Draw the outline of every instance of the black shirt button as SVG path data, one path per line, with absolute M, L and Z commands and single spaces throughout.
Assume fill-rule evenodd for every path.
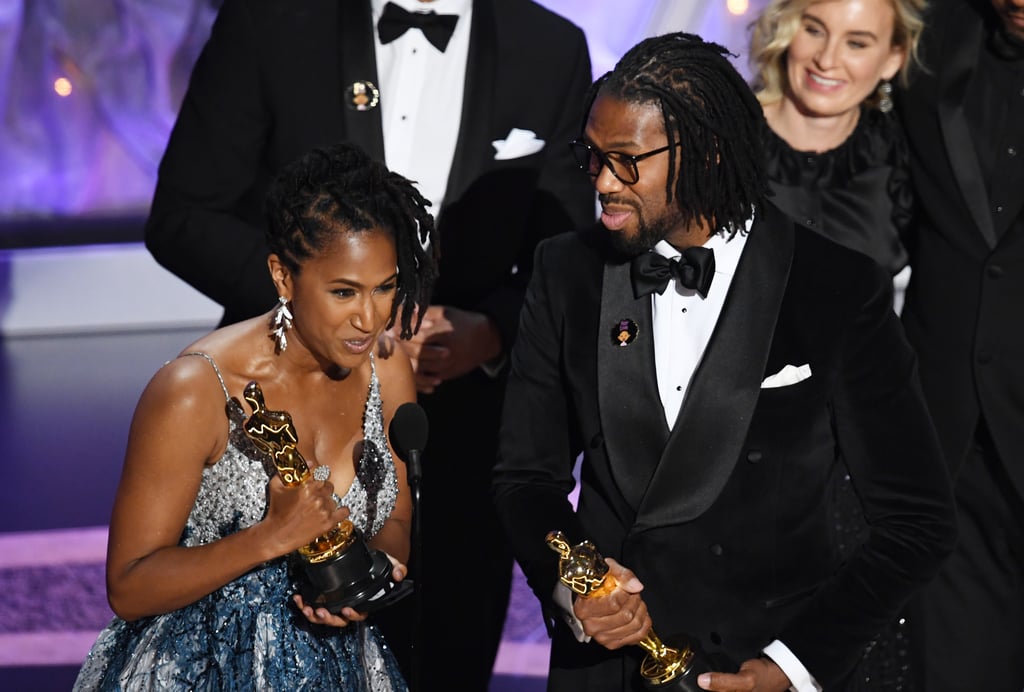
M 762 452 L 755 450 L 750 450 L 747 455 L 747 462 L 756 464 L 762 460 Z
M 989 265 L 986 269 L 986 273 L 989 278 L 996 279 L 1003 277 L 1003 268 L 999 265 Z
M 724 553 L 724 549 L 721 545 L 716 543 L 711 545 L 709 549 L 712 555 L 720 556 Z

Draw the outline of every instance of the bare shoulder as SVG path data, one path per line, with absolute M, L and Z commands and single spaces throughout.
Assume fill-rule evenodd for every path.
M 412 367 L 411 362 L 406 352 L 399 343 L 398 339 L 383 331 L 378 338 L 377 347 L 375 351 L 377 369 L 379 373 L 385 372 L 398 374 L 407 369 L 409 378 L 412 379 Z
M 252 341 L 259 337 L 253 319 L 211 332 L 185 347 L 176 358 L 166 363 L 155 373 L 143 393 L 139 408 L 143 410 L 160 410 L 177 420 L 179 424 L 194 424 L 196 429 L 222 429 L 224 425 L 224 407 L 227 400 L 225 389 L 232 392 L 232 386 L 242 375 L 254 350 Z
M 395 338 L 383 332 L 379 337 L 376 352 L 376 366 L 387 417 L 400 405 L 408 401 L 414 401 L 416 397 L 415 382 L 412 364 L 406 352 Z
M 214 463 L 222 456 L 227 445 L 230 427 L 226 406 L 230 392 L 240 393 L 239 383 L 265 333 L 257 329 L 258 324 L 244 322 L 211 333 L 186 346 L 176 358 L 167 362 L 155 372 L 141 395 L 133 416 L 129 436 L 129 449 L 126 455 L 126 468 L 154 469 L 159 467 L 200 470 L 203 465 Z
M 188 412 L 198 416 L 208 414 L 214 410 L 223 411 L 226 398 L 215 364 L 216 360 L 212 355 L 200 350 L 184 352 L 173 360 L 167 362 L 154 374 L 143 393 L 140 406 L 153 405 L 182 414 Z

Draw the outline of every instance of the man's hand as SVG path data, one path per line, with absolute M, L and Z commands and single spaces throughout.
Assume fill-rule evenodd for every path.
M 697 681 L 699 686 L 703 689 L 718 692 L 784 692 L 790 688 L 790 681 L 780 668 L 772 660 L 763 657 L 745 661 L 737 673 L 733 674 L 717 672 L 700 674 Z
M 632 571 L 610 558 L 604 558 L 609 567 L 607 579 L 614 578 L 617 583 L 613 590 L 606 595 L 575 598 L 573 612 L 583 625 L 584 632 L 606 648 L 612 650 L 641 642 L 650 630 L 652 623 L 647 607 L 640 594 L 644 586 Z
M 446 306 L 431 305 L 427 310 L 420 328 L 410 341 L 398 341 L 411 359 L 416 377 L 417 390 L 422 393 L 431 393 L 443 382 L 463 375 L 485 363 L 498 357 L 502 351 L 501 336 L 495 324 L 487 315 Z M 398 335 L 397 325 L 391 330 L 396 339 Z

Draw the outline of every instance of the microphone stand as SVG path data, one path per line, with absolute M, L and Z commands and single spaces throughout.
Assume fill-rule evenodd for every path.
M 422 539 L 420 497 L 420 484 L 422 476 L 421 451 L 425 447 L 428 433 L 428 423 L 426 413 L 423 408 L 414 402 L 405 402 L 398 408 L 389 426 L 389 434 L 394 450 L 407 466 L 407 479 L 411 492 L 412 516 L 411 524 L 410 569 L 415 572 L 413 580 L 413 612 L 412 635 L 410 645 L 410 691 L 420 692 L 421 684 L 422 638 L 422 591 L 424 571 L 422 561 Z
M 421 466 L 420 466 L 420 450 L 410 450 L 408 456 L 408 483 L 411 490 L 412 512 L 411 539 L 411 562 L 418 572 L 413 584 L 413 617 L 411 653 L 411 662 L 412 678 L 410 688 L 411 692 L 419 692 L 421 687 L 420 677 L 422 646 L 422 586 L 423 580 L 420 496 Z

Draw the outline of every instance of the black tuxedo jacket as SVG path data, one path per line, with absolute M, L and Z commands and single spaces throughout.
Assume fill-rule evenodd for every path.
M 267 248 L 263 236 L 262 200 L 268 183 L 280 168 L 316 146 L 351 140 L 382 161 L 384 152 L 379 108 L 359 111 L 350 106 L 345 89 L 359 80 L 378 84 L 374 53 L 374 31 L 369 0 L 225 0 L 196 65 L 162 163 L 146 232 L 146 244 L 158 262 L 224 307 L 227 323 L 270 310 L 276 298 L 266 265 Z M 475 0 L 461 126 L 439 231 L 442 249 L 440 276 L 433 302 L 487 313 L 495 319 L 507 344 L 511 344 L 537 239 L 594 221 L 594 197 L 589 182 L 574 163 L 567 144 L 578 133 L 585 92 L 592 80 L 585 36 L 579 28 L 528 0 Z M 547 144 L 538 154 L 497 162 L 491 141 L 505 138 L 513 127 L 531 130 Z
M 573 543 L 591 538 L 600 551 L 634 570 L 645 586 L 643 593 L 659 636 L 688 632 L 714 655 L 725 654 L 738 663 L 777 637 L 782 640 L 827 690 L 848 671 L 864 645 L 934 571 L 953 544 L 954 528 L 951 494 L 934 431 L 918 386 L 915 357 L 891 308 L 891 280 L 871 260 L 797 226 L 769 205 L 753 226 L 720 318 L 673 428 L 666 425 L 655 378 L 650 299 L 633 299 L 628 263 L 608 259 L 601 231 L 557 237 L 540 245 L 511 364 L 494 489 L 498 510 L 529 583 L 552 614 L 558 555 L 544 545 L 547 532 L 561 529 Z M 636 667 L 644 652 L 638 647 L 611 653 L 595 643 L 578 644 L 564 625 L 553 624 L 552 690 L 639 690 Z M 840 455 L 845 459 L 872 526 L 870 537 L 846 564 L 840 564 L 830 494 Z M 810 365 L 811 377 L 791 386 L 761 389 L 763 379 L 789 365 Z M 639 327 L 636 341 L 620 347 L 614 337 L 621 319 L 632 319 Z M 565 497 L 573 488 L 573 462 L 583 452 L 577 511 Z
M 928 70 L 917 75 L 907 92 L 898 92 L 897 110 L 901 115 L 909 142 L 918 214 L 911 231 L 911 278 L 902 315 L 908 336 L 919 355 L 922 383 L 946 456 L 954 474 L 960 469 L 980 418 L 984 419 L 1017 493 L 1024 497 L 1024 321 L 1021 316 L 1024 293 L 1024 193 L 1008 201 L 1000 213 L 992 213 L 986 181 L 1002 172 L 981 170 L 963 106 L 984 37 L 982 11 L 988 0 L 940 2 L 933 4 L 921 45 L 922 58 Z M 1024 192 L 1023 179 L 1017 187 Z

